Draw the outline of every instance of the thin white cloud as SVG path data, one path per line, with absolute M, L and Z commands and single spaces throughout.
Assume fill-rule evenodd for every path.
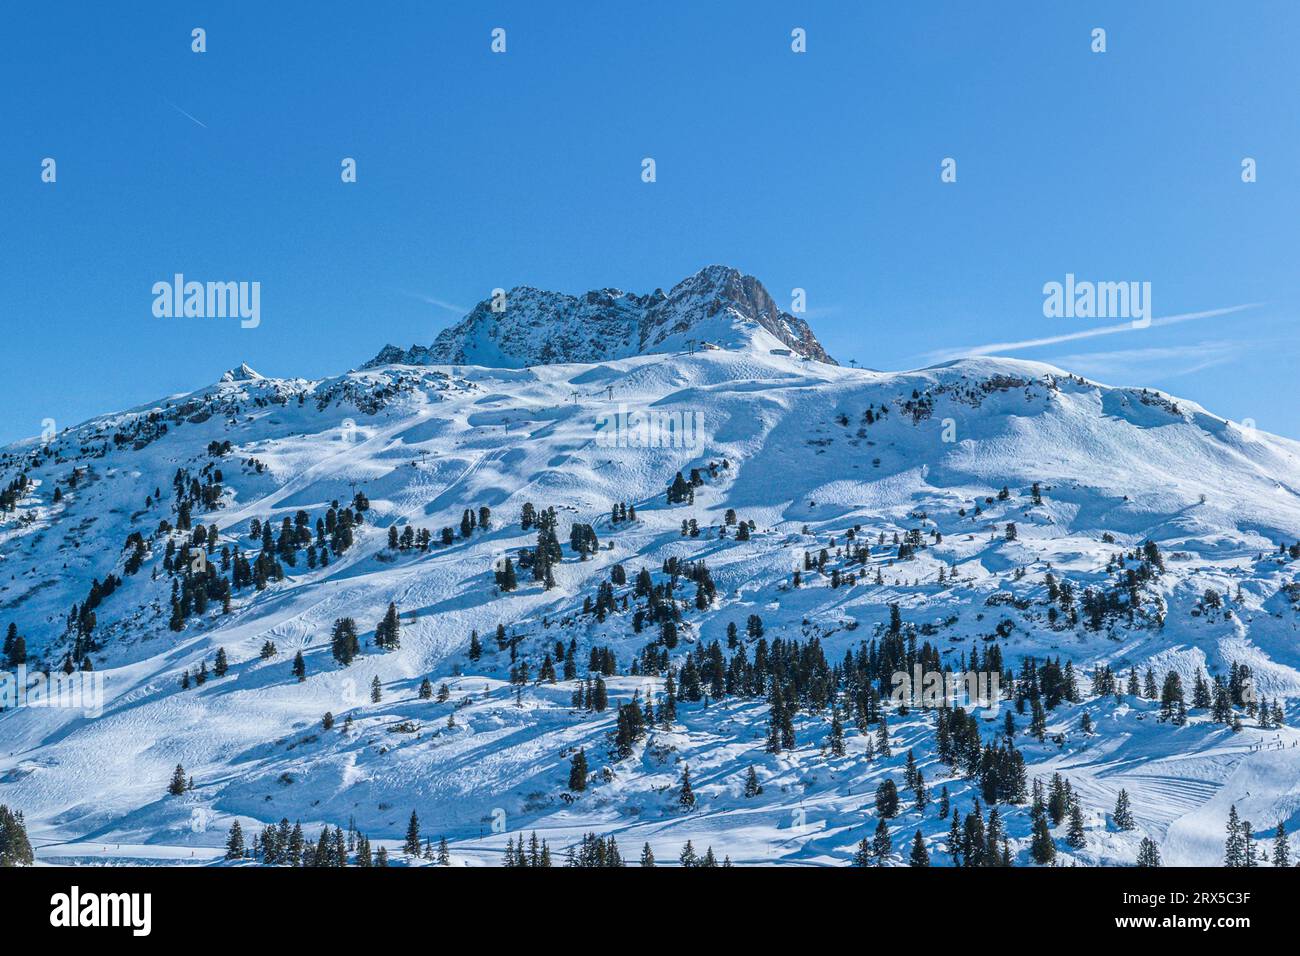
M 416 293 L 403 290 L 397 290 L 399 294 L 430 304 L 436 307 L 462 315 L 466 314 L 471 310 L 462 306 L 432 297 L 422 293 Z
M 1144 384 L 1197 372 L 1229 363 L 1250 349 L 1249 344 L 1240 340 L 1217 340 L 1178 346 L 1156 347 L 1053 356 L 1048 359 L 1051 364 L 1097 379 L 1119 384 L 1127 380 L 1140 381 Z
M 206 125 L 191 114 L 170 101 L 165 99 L 166 103 L 178 112 L 189 119 L 196 124 L 205 129 L 209 128 Z
M 997 354 L 1128 332 L 1143 331 L 1144 327 L 1136 326 L 1130 321 L 1123 323 L 1033 339 L 938 350 L 925 354 L 926 361 L 932 363 L 944 362 L 959 358 Z M 1154 318 L 1146 328 L 1173 325 L 1196 320 L 1227 315 L 1257 307 L 1263 303 L 1248 303 L 1225 308 Z

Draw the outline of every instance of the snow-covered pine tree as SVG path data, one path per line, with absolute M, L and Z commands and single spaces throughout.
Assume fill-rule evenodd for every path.
M 21 811 L 13 811 L 10 807 L 0 804 L 0 868 L 32 865 L 35 859 Z
M 1132 830 L 1135 824 L 1132 814 L 1129 795 L 1122 787 L 1117 796 L 1115 807 L 1112 816 L 1116 828 L 1122 831 Z
M 1077 800 L 1072 803 L 1069 816 L 1069 824 L 1067 832 L 1067 842 L 1073 849 L 1083 849 L 1086 845 L 1086 837 L 1083 813 L 1080 805 Z
M 1161 866 L 1160 854 L 1156 845 L 1149 837 L 1143 837 L 1139 846 L 1137 858 L 1137 866 L 1141 867 L 1152 868 Z
M 1245 866 L 1245 842 L 1241 833 L 1241 823 L 1234 803 L 1230 808 L 1226 831 L 1227 835 L 1225 840 L 1224 861 L 1223 866 L 1233 868 Z
M 420 834 L 418 817 L 416 811 L 413 810 L 409 819 L 403 851 L 407 856 L 418 857 L 420 853 Z
M 693 809 L 696 804 L 696 798 L 691 787 L 688 765 L 684 765 L 681 780 L 678 802 L 681 807 L 687 810 Z
M 171 778 L 168 788 L 168 793 L 174 796 L 178 796 L 184 794 L 187 788 L 187 779 L 185 771 L 182 765 L 178 764 L 175 769 Z
M 239 821 L 235 820 L 231 826 L 226 844 L 225 860 L 241 859 L 245 856 L 246 850 L 243 832 Z

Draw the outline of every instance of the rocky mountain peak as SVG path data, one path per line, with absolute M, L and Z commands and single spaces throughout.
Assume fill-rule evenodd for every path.
M 460 322 L 439 334 L 431 346 L 385 347 L 366 367 L 390 364 L 468 364 L 509 368 L 562 363 L 587 363 L 710 345 L 729 350 L 783 348 L 808 359 L 834 364 L 805 321 L 781 310 L 758 279 L 726 265 L 709 265 L 677 283 L 666 294 L 661 288 L 643 296 L 613 288 L 594 289 L 577 296 L 520 285 L 508 291 L 502 300 L 484 299 Z

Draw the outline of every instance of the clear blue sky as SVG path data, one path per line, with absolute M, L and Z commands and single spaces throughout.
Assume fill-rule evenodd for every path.
M 38 433 L 46 416 L 60 425 L 205 384 L 242 360 L 269 375 L 326 376 L 362 363 L 386 343 L 426 343 L 461 313 L 494 287 L 527 284 L 573 292 L 605 285 L 646 292 L 720 261 L 758 275 L 783 305 L 795 286 L 807 289 L 810 322 L 833 355 L 883 369 L 916 367 L 951 349 L 1052 338 L 1114 323 L 1042 316 L 1042 284 L 1065 277 L 1150 281 L 1157 318 L 1262 302 L 1239 313 L 1005 352 L 1064 364 L 1106 382 L 1158 386 L 1269 430 L 1300 437 L 1295 321 L 1300 203 L 1300 4 L 1179 2 L 656 3 L 170 3 L 10 5 L 0 35 L 0 311 L 4 322 L 0 442 Z M 228 320 L 154 318 L 150 286 L 179 271 L 191 278 L 262 282 L 261 327 L 247 330 Z M 359 183 L 340 183 L 342 157 L 357 158 Z M 958 160 L 958 183 L 940 183 L 942 158 Z M 790 52 L 791 28 L 807 29 L 807 54 Z M 57 184 L 39 182 L 43 157 L 57 159 Z M 209 52 L 191 53 L 190 30 L 205 27 Z M 489 32 L 507 29 L 507 54 L 491 54 Z M 1240 182 L 1244 156 L 1258 160 L 1258 183 Z M 1107 29 L 1107 53 L 1090 52 L 1090 30 Z M 655 157 L 659 181 L 641 183 L 640 161 Z

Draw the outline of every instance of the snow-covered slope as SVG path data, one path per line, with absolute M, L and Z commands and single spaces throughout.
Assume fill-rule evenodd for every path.
M 1072 663 L 1083 699 L 1050 708 L 1041 742 L 1012 703 L 980 712 L 984 741 L 998 743 L 1009 711 L 1030 778 L 1063 774 L 1086 810 L 1086 846 L 1074 849 L 1056 829 L 1058 859 L 1131 864 L 1144 834 L 1162 845 L 1168 863 L 1216 864 L 1228 805 L 1236 803 L 1259 830 L 1299 822 L 1300 734 L 1243 716 L 1237 733 L 1195 707 L 1184 726 L 1158 720 L 1156 701 L 1090 693 L 1096 668 L 1180 673 L 1189 700 L 1198 672 L 1226 676 L 1233 663 L 1249 665 L 1257 693 L 1293 712 L 1300 681 L 1294 561 L 1277 547 L 1300 540 L 1300 445 L 1244 429 L 1160 392 L 1098 385 L 1041 364 L 988 358 L 887 375 L 772 354 L 763 328 L 730 348 L 673 352 L 683 334 L 729 343 L 701 317 L 682 328 L 644 300 L 611 292 L 590 308 L 627 334 L 572 342 L 546 326 L 553 302 L 539 292 L 522 339 L 478 309 L 434 351 L 456 364 L 383 364 L 323 381 L 265 378 L 245 367 L 194 393 L 97 419 L 55 437 L 0 449 L 0 489 L 26 474 L 12 511 L 0 512 L 0 630 L 15 622 L 33 661 L 58 666 L 83 647 L 106 687 L 103 714 L 27 706 L 0 712 L 0 802 L 24 810 L 42 860 L 201 862 L 217 857 L 233 818 L 251 832 L 284 816 L 314 830 L 350 823 L 396 851 L 413 809 L 426 835 L 448 837 L 454 863 L 499 863 L 506 840 L 535 830 L 558 852 L 588 831 L 613 836 L 633 860 L 645 842 L 671 862 L 687 839 L 740 863 L 846 863 L 876 828 L 875 787 L 901 775 L 909 748 L 930 785 L 931 805 L 892 818 L 894 863 L 919 829 L 936 864 L 951 863 L 935 798 L 944 785 L 963 814 L 980 798 L 979 783 L 938 760 L 934 711 L 887 708 L 892 757 L 865 753 L 876 729 L 847 723 L 844 755 L 829 750 L 830 711 L 803 706 L 793 718 L 794 745 L 769 753 L 765 695 L 677 702 L 677 716 L 619 755 L 610 744 L 618 703 L 664 697 L 666 676 L 632 668 L 660 631 L 635 627 L 637 571 L 665 583 L 668 558 L 707 562 L 717 593 L 701 610 L 683 578 L 675 668 L 717 640 L 726 658 L 758 651 L 746 622 L 761 617 L 764 643 L 817 640 L 831 666 L 889 636 L 890 605 L 897 605 L 905 633 L 955 668 L 996 646 L 1010 671 L 1027 655 Z M 222 549 L 258 557 L 251 524 L 305 523 L 309 541 L 335 501 L 337 519 L 359 493 L 369 501 L 349 547 L 310 567 L 301 541 L 281 581 L 242 586 L 171 630 L 173 583 L 186 575 L 179 503 L 192 497 L 191 525 L 217 528 L 209 565 L 229 579 Z M 1156 542 L 1166 569 L 1137 586 L 1138 607 L 1072 622 L 1048 590 L 1068 580 L 1077 596 L 1114 591 L 1146 541 Z M 495 573 L 538 540 L 519 520 L 524 503 L 556 509 L 562 554 L 549 589 L 521 568 L 517 590 L 499 590 Z M 617 656 L 604 712 L 571 706 L 597 647 Z M 79 647 L 69 613 L 107 576 L 121 577 Z M 330 629 L 343 616 L 356 619 L 362 653 L 346 668 L 331 656 Z M 1029 808 L 999 805 L 1016 861 L 1028 862 Z M 540 667 L 572 642 L 579 680 L 537 681 Z M 392 601 L 401 614 L 400 648 L 378 650 L 374 630 Z M 1120 832 L 1107 817 L 1121 787 L 1132 796 L 1137 829 Z M 583 747 L 592 773 L 585 792 L 568 792 L 570 759 Z M 591 524 L 601 546 L 583 559 L 569 544 L 572 525 Z M 211 668 L 223 648 L 229 672 L 182 690 L 181 674 Z M 668 483 L 698 469 L 692 502 L 669 504 Z M 389 533 L 429 529 L 432 546 L 390 549 Z M 575 364 L 537 363 L 605 346 L 622 357 Z M 177 763 L 196 785 L 180 797 L 164 792 Z M 662 301 L 705 303 L 693 277 Z M 676 789 L 687 765 L 698 803 L 685 812 Z M 491 520 L 461 535 L 463 513 L 484 507 Z M 612 580 L 613 611 L 583 613 Z M 752 765 L 764 791 L 746 798 L 743 783 Z M 611 521 L 616 503 L 635 506 L 635 519 Z M 478 661 L 467 655 L 473 630 L 485 649 Z M 526 662 L 529 679 L 512 687 L 511 670 Z M 419 696 L 426 676 L 447 698 Z M 728 509 L 754 528 L 742 541 Z M 490 354 L 496 369 L 460 361 Z
M 415 346 L 405 351 L 393 345 L 386 346 L 366 367 L 394 364 L 469 364 L 501 368 L 518 368 L 564 362 L 595 362 L 648 353 L 666 353 L 704 347 L 782 349 L 823 362 L 833 362 L 803 320 L 779 309 L 758 280 L 727 266 L 706 266 L 665 293 L 660 289 L 644 296 L 613 289 L 592 290 L 578 297 L 521 286 L 479 303 L 461 322 L 438 335 L 431 347 Z

